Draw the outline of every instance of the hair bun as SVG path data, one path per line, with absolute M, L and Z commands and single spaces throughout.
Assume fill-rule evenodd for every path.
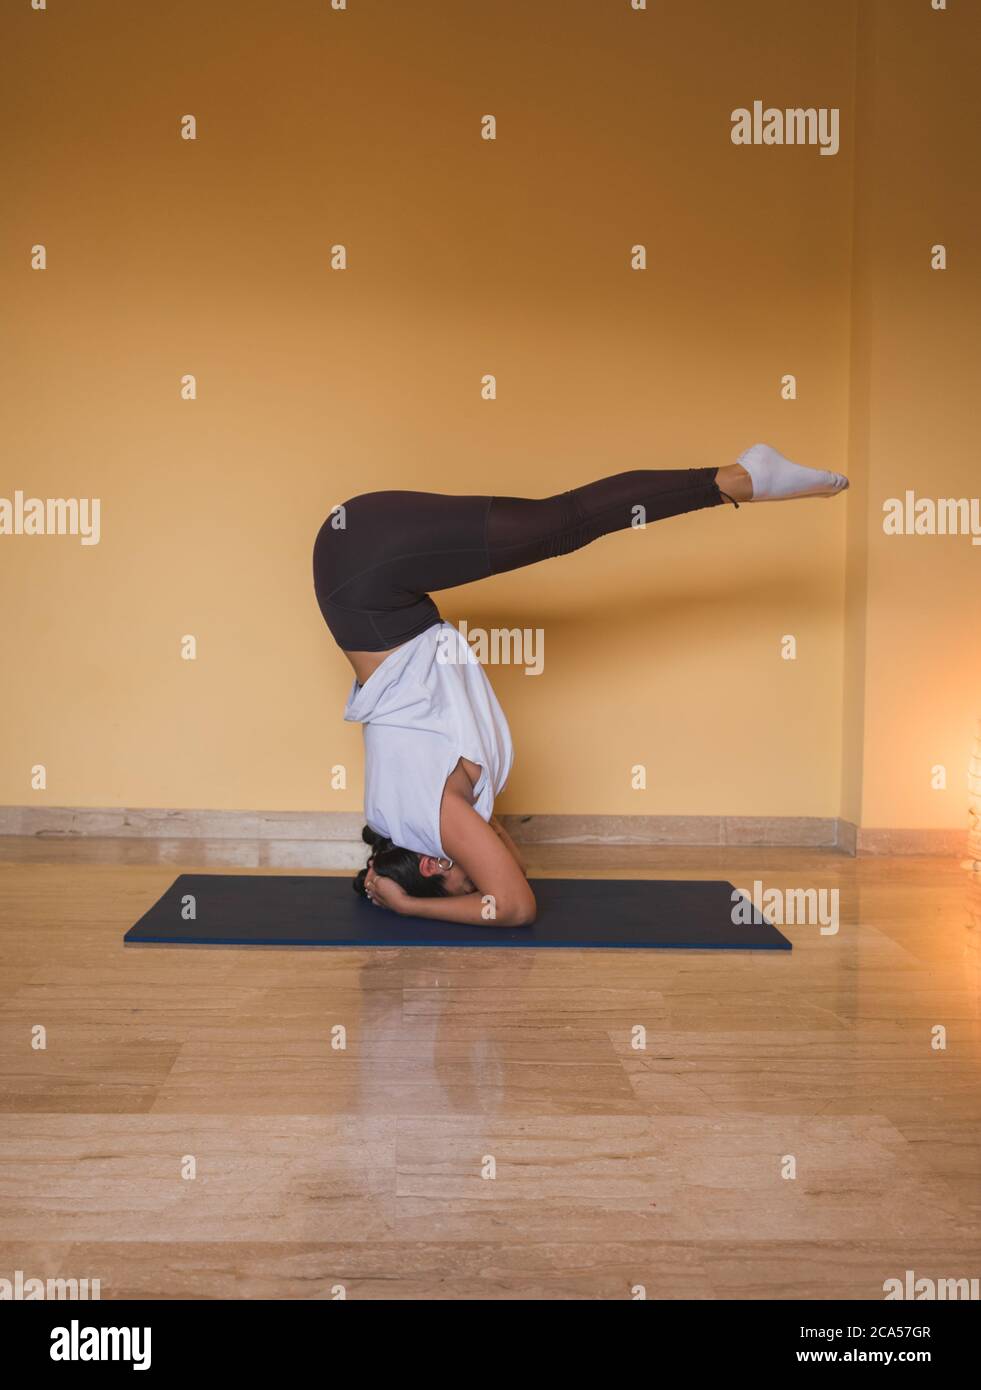
M 374 830 L 367 823 L 362 830 L 362 840 L 374 850 L 383 850 L 391 847 L 392 843 L 387 837 Z

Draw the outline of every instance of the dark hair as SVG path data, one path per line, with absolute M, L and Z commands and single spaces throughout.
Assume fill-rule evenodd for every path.
M 439 897 L 448 896 L 443 874 L 424 876 L 419 868 L 419 853 L 394 845 L 391 840 L 365 825 L 362 831 L 362 839 L 371 849 L 369 864 L 357 874 L 352 885 L 355 892 L 362 896 L 366 896 L 364 884 L 368 866 L 372 867 L 377 875 L 391 878 L 401 886 L 407 894 L 417 897 Z

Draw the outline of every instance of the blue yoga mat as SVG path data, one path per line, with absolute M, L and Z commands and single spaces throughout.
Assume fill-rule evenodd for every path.
M 734 922 L 733 885 L 723 881 L 571 879 L 532 879 L 539 910 L 533 927 L 463 926 L 398 915 L 370 904 L 353 892 L 350 877 L 258 875 L 188 875 L 181 875 L 125 935 L 127 944 L 364 947 L 467 947 L 747 949 L 791 950 L 791 943 L 750 906 L 737 915 L 753 917 L 751 922 Z

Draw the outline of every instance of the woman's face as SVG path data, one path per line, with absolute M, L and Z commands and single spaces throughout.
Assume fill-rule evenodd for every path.
M 450 896 L 459 896 L 476 892 L 476 887 L 459 865 L 454 863 L 452 867 L 442 871 L 445 888 Z

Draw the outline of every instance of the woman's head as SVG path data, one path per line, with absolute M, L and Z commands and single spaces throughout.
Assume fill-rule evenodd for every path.
M 394 845 L 390 839 L 376 832 L 366 825 L 362 831 L 362 840 L 372 848 L 368 863 L 353 880 L 354 891 L 365 897 L 365 877 L 369 867 L 379 876 L 392 878 L 408 895 L 416 897 L 435 897 L 456 896 L 475 891 L 475 887 L 460 867 L 451 861 L 443 860 Z

